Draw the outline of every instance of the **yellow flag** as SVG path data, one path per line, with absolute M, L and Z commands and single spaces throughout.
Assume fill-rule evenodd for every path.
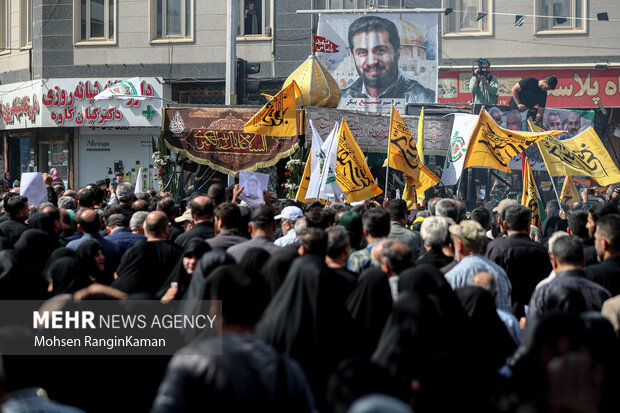
M 511 158 L 525 151 L 529 146 L 546 137 L 559 133 L 558 131 L 547 131 L 538 133 L 515 131 L 510 130 L 499 127 L 488 114 L 486 111 L 482 110 L 479 116 L 478 121 L 472 132 L 465 159 L 463 169 L 474 166 L 488 167 L 502 171 L 507 173 L 511 172 L 508 166 Z
M 579 201 L 580 197 L 574 182 L 570 176 L 566 176 L 561 192 L 560 198 L 562 203 L 571 206 L 575 201 Z
M 389 167 L 395 169 L 399 170 L 408 175 L 416 177 L 419 175 L 421 162 L 415 141 L 409 129 L 398 112 L 392 107 L 391 112 L 388 150 L 388 157 Z
M 440 180 L 430 170 L 423 165 L 423 161 L 413 137 L 409 129 L 398 112 L 392 107 L 389 138 L 388 153 L 389 167 L 402 171 L 406 178 L 410 178 L 407 186 L 415 186 L 418 198 L 422 198 L 425 190 L 436 184 Z M 402 199 L 409 201 L 410 196 L 406 199 L 405 194 L 411 194 L 406 186 Z
M 311 159 L 312 151 L 310 151 L 307 158 L 303 173 L 295 199 L 301 202 L 310 202 L 315 200 L 316 198 L 306 200 L 306 196 L 310 180 L 311 170 Z
M 245 124 L 244 128 L 244 132 L 249 133 L 256 133 L 273 136 L 284 137 L 297 136 L 297 120 L 295 104 L 296 93 L 300 93 L 296 83 L 292 82 L 278 93 Z
M 417 209 L 417 205 L 416 192 L 412 189 L 415 187 L 415 183 L 413 179 L 409 176 L 405 174 L 404 177 L 406 182 L 402 197 L 402 199 L 406 201 L 408 210 Z
M 589 176 L 596 180 L 600 185 L 605 186 L 620 182 L 620 172 L 616 166 L 594 130 L 591 126 L 583 132 L 573 138 L 561 141 L 551 138 L 541 140 L 538 144 L 541 154 L 551 176 Z
M 345 119 L 343 117 L 338 133 L 338 143 L 336 169 L 336 179 L 338 184 L 345 194 L 350 202 L 355 202 L 364 200 L 373 197 L 382 193 L 382 191 L 375 183 L 374 179 L 366 162 L 363 154 L 352 134 Z
M 542 222 L 544 219 L 544 209 L 542 203 L 534 178 L 529 160 L 525 157 L 525 165 L 523 173 L 523 188 L 521 204 L 529 208 L 532 213 L 531 225 L 538 227 L 538 229 L 542 231 Z

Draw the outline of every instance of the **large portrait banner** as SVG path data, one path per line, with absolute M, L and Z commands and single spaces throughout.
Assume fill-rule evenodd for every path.
M 408 13 L 356 14 L 324 14 L 320 16 L 317 34 L 336 46 L 324 52 L 317 51 L 316 56 L 337 82 L 341 90 L 339 109 L 389 113 L 392 105 L 403 115 L 407 104 L 435 103 L 437 92 L 438 64 L 437 54 L 438 16 L 434 14 L 420 14 Z

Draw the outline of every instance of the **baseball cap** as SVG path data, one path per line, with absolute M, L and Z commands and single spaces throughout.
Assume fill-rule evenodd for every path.
M 295 221 L 303 216 L 303 212 L 299 207 L 293 206 L 287 206 L 282 210 L 280 214 L 275 216 L 274 219 L 277 220 L 284 219 L 290 221 Z
M 449 230 L 451 234 L 457 236 L 467 248 L 476 251 L 480 251 L 484 245 L 486 237 L 486 232 L 482 226 L 478 222 L 471 220 L 465 220 L 458 224 L 450 225 Z
M 508 206 L 515 205 L 517 204 L 517 201 L 512 199 L 504 199 L 500 201 L 500 202 L 494 209 L 493 207 L 493 212 L 497 213 L 501 216 Z
M 261 224 L 270 224 L 274 222 L 274 215 L 273 211 L 269 206 L 264 205 L 259 207 L 258 207 L 252 211 L 250 218 L 250 222 Z
M 182 223 L 188 221 L 193 221 L 193 219 L 190 208 L 189 210 L 188 208 L 180 217 L 176 217 L 175 220 L 176 223 Z
M 362 217 L 358 212 L 354 211 L 347 211 L 342 214 L 338 224 L 343 226 L 349 231 L 355 234 L 361 234 L 363 230 Z

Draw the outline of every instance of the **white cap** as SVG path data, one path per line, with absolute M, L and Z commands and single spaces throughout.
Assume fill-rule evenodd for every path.
M 294 222 L 298 219 L 302 217 L 303 217 L 303 212 L 299 207 L 293 206 L 288 206 L 283 209 L 280 214 L 275 216 L 274 219 L 276 220 L 283 219 Z

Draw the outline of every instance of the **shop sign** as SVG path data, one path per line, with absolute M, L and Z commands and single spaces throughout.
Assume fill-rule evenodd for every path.
M 5 85 L 0 85 L 0 130 L 5 129 L 17 129 L 41 126 L 41 119 L 40 115 L 41 111 L 40 104 L 40 81 L 31 81 Z
M 498 77 L 498 105 L 507 105 L 512 96 L 511 90 L 515 83 L 521 79 L 529 76 L 541 79 L 554 73 L 558 79 L 558 86 L 554 91 L 548 91 L 547 106 L 557 108 L 589 108 L 596 107 L 600 104 L 606 107 L 620 107 L 620 69 L 546 70 L 532 70 L 514 71 L 500 70 L 496 71 L 492 70 L 492 74 Z M 461 104 L 471 102 L 472 95 L 469 91 L 469 83 L 472 76 L 470 72 L 460 71 L 462 72 L 446 72 L 439 73 L 438 99 L 440 103 L 452 104 L 457 103 Z
M 124 126 L 139 127 L 160 126 L 162 99 L 147 99 L 143 100 L 129 99 L 94 100 L 95 96 L 107 87 L 123 80 L 124 79 L 50 79 L 45 81 L 42 88 L 43 94 L 41 98 L 44 116 L 53 122 L 53 126 L 67 126 L 112 127 Z M 160 79 L 152 78 L 143 78 L 141 85 L 141 94 L 148 97 L 162 98 L 163 86 Z
M 0 85 L 0 129 L 19 129 L 41 127 L 78 127 L 82 126 L 98 128 L 161 127 L 161 117 L 163 86 L 161 78 L 142 78 L 141 94 L 152 99 L 137 100 L 132 99 L 94 100 L 94 97 L 108 86 L 118 83 L 124 79 L 97 78 L 93 79 L 68 78 L 64 79 L 45 79 L 4 85 Z

